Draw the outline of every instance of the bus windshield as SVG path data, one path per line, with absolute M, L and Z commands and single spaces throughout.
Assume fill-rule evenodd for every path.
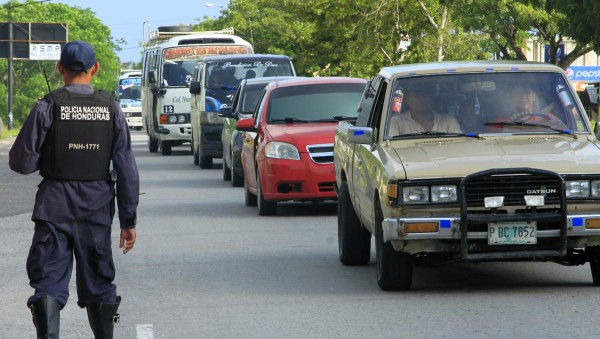
M 196 62 L 201 60 L 207 56 L 227 54 L 241 54 L 252 53 L 251 46 L 234 46 L 228 45 L 226 46 L 181 46 L 169 48 L 164 50 L 164 60 L 162 72 L 163 84 L 168 87 L 189 87 Z
M 132 100 L 141 101 L 141 80 L 140 76 L 135 78 L 124 78 L 119 80 L 119 94 L 118 92 L 119 99 L 128 99 Z

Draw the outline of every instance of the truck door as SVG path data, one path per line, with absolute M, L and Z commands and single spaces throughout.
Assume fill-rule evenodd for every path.
M 376 177 L 374 173 L 375 169 L 372 164 L 377 164 L 379 155 L 371 145 L 357 144 L 353 156 L 353 169 L 352 176 L 355 199 L 358 202 L 357 211 L 362 222 L 367 225 L 370 225 L 370 221 L 374 219 L 374 200 L 376 183 L 371 180 Z M 375 138 L 374 143 L 381 141 L 379 129 L 386 88 L 386 83 L 381 77 L 374 77 L 369 84 L 370 88 L 366 89 L 370 92 L 364 96 L 370 96 L 373 100 L 363 100 L 360 107 L 361 111 L 357 120 L 356 126 L 371 127 Z

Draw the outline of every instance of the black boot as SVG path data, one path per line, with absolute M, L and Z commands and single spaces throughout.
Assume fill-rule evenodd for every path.
M 60 310 L 62 305 L 55 299 L 50 296 L 45 296 L 32 303 L 30 307 L 33 318 L 33 322 L 36 329 L 38 339 L 59 339 L 60 317 Z
M 87 308 L 88 319 L 92 330 L 96 339 L 113 339 L 113 334 L 114 324 L 119 322 L 120 318 L 119 314 L 117 312 L 121 299 L 118 295 L 116 303 L 99 303 L 88 305 Z

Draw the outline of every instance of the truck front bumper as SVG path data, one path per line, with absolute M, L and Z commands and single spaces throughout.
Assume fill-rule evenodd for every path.
M 465 234 L 461 233 L 461 217 L 435 218 L 385 218 L 382 223 L 383 242 L 391 242 L 396 249 L 413 254 L 424 252 L 450 252 L 461 253 L 462 259 L 485 260 L 515 258 L 546 257 L 559 257 L 567 254 L 558 246 L 548 251 L 548 242 L 556 243 L 560 241 L 562 229 L 544 230 L 537 230 L 538 243 L 531 245 L 516 245 L 500 246 L 488 244 L 488 232 L 482 231 L 470 231 Z M 584 248 L 590 246 L 600 246 L 600 229 L 586 226 L 600 224 L 600 214 L 567 215 L 565 229 L 565 248 Z M 423 224 L 437 224 L 437 230 L 430 232 L 413 232 L 410 225 Z M 528 250 L 519 251 L 524 248 Z
M 210 156 L 214 158 L 221 158 L 223 154 L 223 146 L 221 136 L 223 128 L 223 124 L 200 124 L 200 134 L 199 151 L 202 156 Z

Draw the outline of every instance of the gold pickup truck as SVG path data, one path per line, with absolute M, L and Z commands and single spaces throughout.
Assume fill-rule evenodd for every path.
M 377 276 L 378 286 L 384 290 L 405 290 L 411 287 L 413 265 L 437 265 L 461 260 L 472 262 L 529 260 L 550 261 L 565 265 L 582 265 L 589 262 L 594 285 L 600 285 L 600 144 L 581 104 L 562 69 L 550 64 L 523 62 L 474 61 L 413 64 L 383 68 L 367 85 L 355 121 L 341 121 L 337 127 L 334 148 L 334 162 L 338 200 L 338 224 L 339 258 L 344 265 L 366 265 L 370 262 L 371 234 L 375 236 Z

